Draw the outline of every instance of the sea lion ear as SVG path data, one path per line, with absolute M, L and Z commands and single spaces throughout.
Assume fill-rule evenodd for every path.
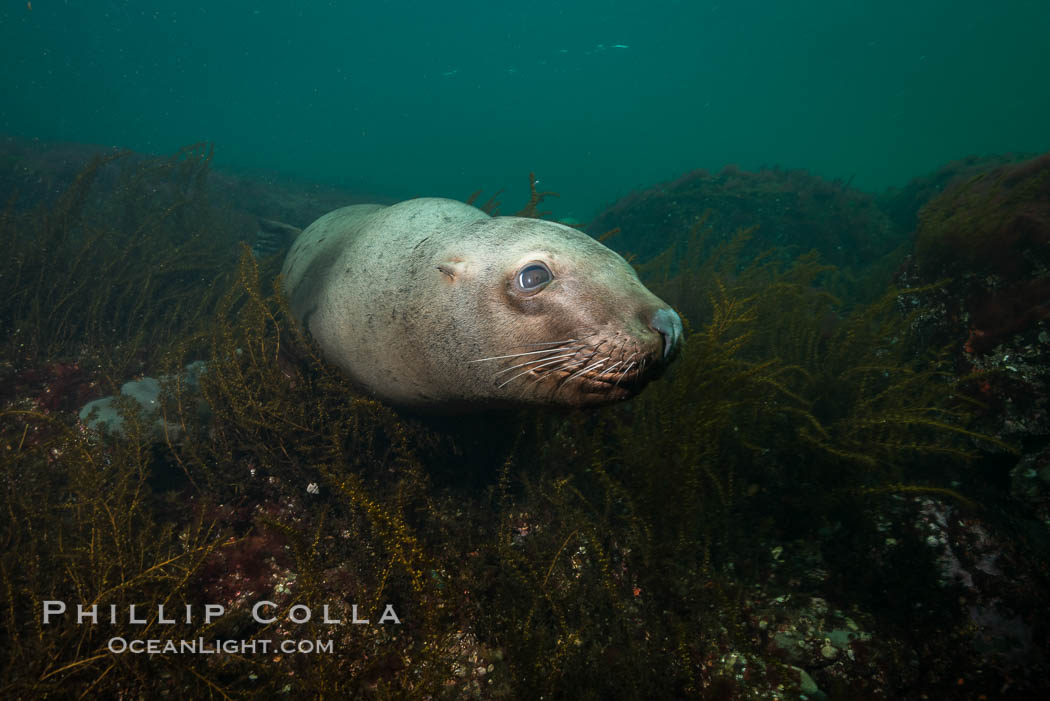
M 466 271 L 467 265 L 466 261 L 460 258 L 453 258 L 443 262 L 437 266 L 437 270 L 444 274 L 450 281 L 454 281 Z

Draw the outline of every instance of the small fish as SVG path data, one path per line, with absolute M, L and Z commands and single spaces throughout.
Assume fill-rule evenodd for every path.
M 629 48 L 629 45 L 620 44 L 616 44 L 611 46 L 611 48 L 625 49 Z

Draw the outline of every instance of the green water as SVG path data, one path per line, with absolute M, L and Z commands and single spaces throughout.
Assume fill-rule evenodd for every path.
M 2 3 L 0 18 L 0 132 L 39 139 L 97 143 L 162 154 L 201 139 L 215 142 L 219 167 L 267 171 L 394 197 L 437 195 L 463 198 L 476 189 L 508 188 L 507 209 L 525 196 L 530 170 L 549 188 L 563 193 L 556 213 L 586 218 L 619 195 L 699 167 L 716 170 L 727 164 L 805 168 L 827 177 L 853 177 L 859 187 L 881 191 L 963 155 L 1050 149 L 1050 3 L 1045 0 L 958 0 L 654 2 L 142 2 L 34 0 Z

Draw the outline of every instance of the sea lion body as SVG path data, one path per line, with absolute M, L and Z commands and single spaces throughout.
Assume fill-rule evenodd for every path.
M 283 265 L 282 280 L 292 313 L 312 335 L 328 361 L 342 369 L 360 388 L 394 405 L 447 413 L 505 406 L 543 405 L 586 406 L 627 398 L 639 391 L 675 355 L 683 330 L 677 314 L 643 286 L 630 266 L 617 254 L 580 231 L 553 222 L 521 217 L 492 217 L 472 206 L 446 199 L 421 198 L 390 206 L 356 205 L 332 211 L 314 222 L 298 236 Z

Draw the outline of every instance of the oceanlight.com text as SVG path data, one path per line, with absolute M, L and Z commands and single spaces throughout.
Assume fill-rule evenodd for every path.
M 107 648 L 112 654 L 215 654 L 220 653 L 245 655 L 274 653 L 291 654 L 331 653 L 334 649 L 334 640 L 287 639 L 274 641 L 269 639 L 241 640 L 215 640 L 211 641 L 200 638 L 193 640 L 129 639 L 115 636 L 108 641 Z

